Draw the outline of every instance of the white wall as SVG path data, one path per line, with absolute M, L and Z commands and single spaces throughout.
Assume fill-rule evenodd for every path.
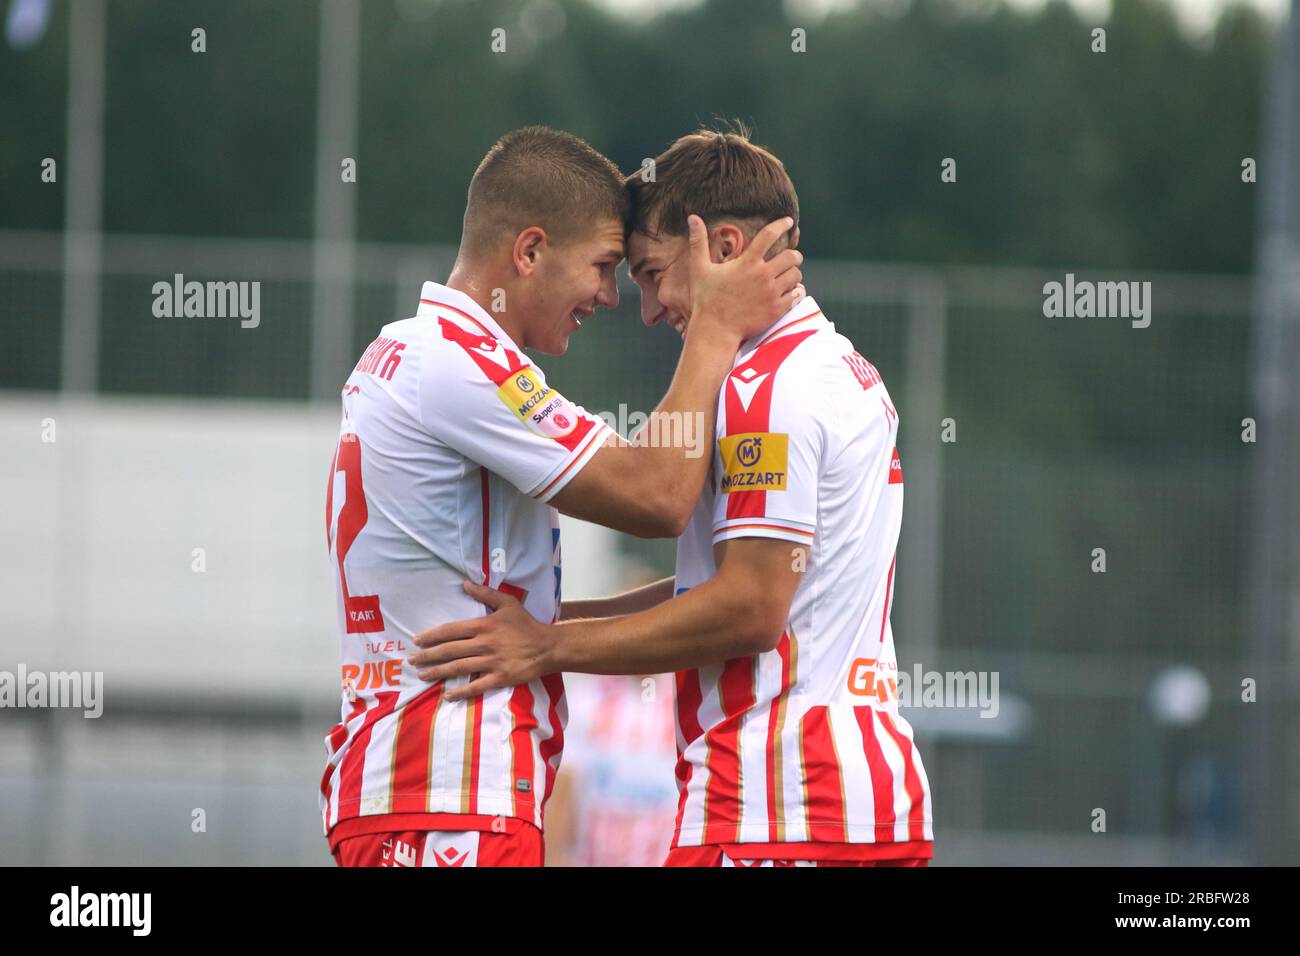
M 0 397 L 0 668 L 105 671 L 105 698 L 135 689 L 272 694 L 332 699 L 337 695 L 337 641 L 332 580 L 325 551 L 324 489 L 338 418 L 337 409 L 315 405 L 147 398 L 73 399 L 41 394 Z M 563 532 L 565 594 L 582 597 L 616 587 L 620 573 L 614 535 L 604 529 L 566 520 Z M 206 572 L 192 571 L 195 548 L 205 550 Z M 47 420 L 52 420 L 56 441 L 42 442 Z

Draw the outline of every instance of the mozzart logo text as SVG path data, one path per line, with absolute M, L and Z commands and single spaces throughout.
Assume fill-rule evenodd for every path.
M 718 441 L 723 467 L 723 474 L 719 487 L 721 493 L 728 494 L 736 491 L 785 490 L 788 453 L 788 435 L 784 433 L 746 433 L 723 437 Z

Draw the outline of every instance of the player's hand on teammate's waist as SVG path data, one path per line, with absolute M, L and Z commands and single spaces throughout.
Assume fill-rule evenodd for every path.
M 689 280 L 691 292 L 691 328 L 701 322 L 730 332 L 743 340 L 761 332 L 786 313 L 803 294 L 801 266 L 803 254 L 789 247 L 767 259 L 771 247 L 795 225 L 792 217 L 784 217 L 764 226 L 738 256 L 719 263 L 711 262 L 707 227 L 700 217 L 693 214 L 688 217 L 689 235 Z
M 486 616 L 452 622 L 421 632 L 413 640 L 419 649 L 407 657 L 421 679 L 429 682 L 448 681 L 464 676 L 472 676 L 469 683 L 445 689 L 445 699 L 451 701 L 477 696 L 491 689 L 523 684 L 544 675 L 546 655 L 551 643 L 547 628 L 531 616 L 517 599 L 500 591 L 467 581 L 464 586 L 465 592 L 488 607 L 493 612 Z

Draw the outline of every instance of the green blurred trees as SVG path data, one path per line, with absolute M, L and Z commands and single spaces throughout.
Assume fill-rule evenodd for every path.
M 1246 271 L 1250 260 L 1253 188 L 1240 183 L 1241 158 L 1258 155 L 1259 92 L 1269 36 L 1266 22 L 1247 8 L 1230 8 L 1204 43 L 1182 37 L 1167 6 L 1156 0 L 1118 0 L 1107 29 L 1107 53 L 1091 53 L 1090 25 L 1058 1 L 1034 15 L 936 0 L 863 7 L 807 25 L 807 53 L 791 53 L 791 22 L 778 0 L 716 0 L 636 26 L 584 3 L 468 2 L 464 0 L 369 0 L 363 5 L 362 100 L 358 179 L 361 239 L 455 242 L 468 178 L 490 142 L 507 129 L 538 121 L 574 130 L 630 169 L 683 132 L 716 116 L 743 118 L 788 164 L 802 195 L 807 251 L 836 258 Z M 110 5 L 105 228 L 111 231 L 301 237 L 311 234 L 318 10 L 312 0 L 234 0 L 218 5 L 118 0 Z M 63 143 L 68 8 L 59 2 L 47 37 L 31 51 L 0 51 L 3 202 L 0 226 L 59 227 L 62 190 L 31 188 L 43 156 L 59 156 Z M 208 53 L 190 53 L 190 29 L 207 29 Z M 939 181 L 944 157 L 957 160 L 957 184 Z M 491 30 L 506 29 L 507 52 L 490 51 Z

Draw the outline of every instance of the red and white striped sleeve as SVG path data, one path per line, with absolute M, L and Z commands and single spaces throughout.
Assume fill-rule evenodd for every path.
M 543 372 L 514 349 L 491 336 L 473 332 L 442 317 L 419 373 L 418 414 L 422 427 L 472 461 L 503 477 L 521 492 L 542 501 L 549 501 L 585 466 L 611 432 L 607 422 L 571 402 L 547 384 Z

